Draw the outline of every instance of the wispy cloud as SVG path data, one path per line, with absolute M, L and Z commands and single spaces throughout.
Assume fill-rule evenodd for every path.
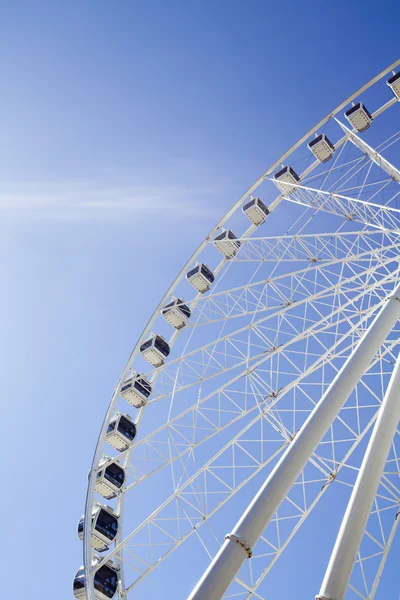
M 0 190 L 0 214 L 5 212 L 14 214 L 29 213 L 29 217 L 36 216 L 43 218 L 68 219 L 122 218 L 128 213 L 138 218 L 153 215 L 162 215 L 165 219 L 208 218 L 215 215 L 215 200 L 220 192 L 220 186 L 193 189 L 188 187 L 155 185 L 146 187 L 133 185 L 115 186 L 96 186 L 85 184 L 40 184 L 36 183 L 30 186 L 15 185 L 15 194 L 12 185 L 8 185 L 6 189 Z

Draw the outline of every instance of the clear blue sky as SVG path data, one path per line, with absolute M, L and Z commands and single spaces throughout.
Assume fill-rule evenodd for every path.
M 1 353 L 3 420 L 2 449 L 6 474 L 1 501 L 3 522 L 3 589 L 10 584 L 13 600 L 70 599 L 72 577 L 81 563 L 81 547 L 76 535 L 77 522 L 83 510 L 86 480 L 99 427 L 122 366 L 149 316 L 172 279 L 215 222 L 267 166 L 340 101 L 399 56 L 399 1 L 307 1 L 167 0 L 161 1 L 111 0 L 16 0 L 2 3 L 0 10 L 0 201 Z

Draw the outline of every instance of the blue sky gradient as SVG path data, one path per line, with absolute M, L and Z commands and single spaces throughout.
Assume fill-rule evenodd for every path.
M 75 531 L 84 505 L 86 479 L 99 429 L 112 392 L 131 349 L 166 288 L 212 226 L 263 170 L 331 109 L 399 56 L 399 2 L 289 0 L 285 4 L 265 1 L 197 1 L 73 0 L 69 2 L 15 0 L 0 7 L 0 223 L 1 331 L 0 362 L 3 373 L 3 452 L 6 475 L 1 502 L 3 513 L 3 566 L 12 570 L 3 580 L 3 588 L 12 582 L 14 600 L 71 599 L 71 579 L 81 563 L 81 546 Z

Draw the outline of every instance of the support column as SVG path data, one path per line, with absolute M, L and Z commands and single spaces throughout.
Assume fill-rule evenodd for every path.
M 315 600 L 343 600 L 351 574 L 358 549 L 367 524 L 372 504 L 376 495 L 390 449 L 400 418 L 400 355 L 399 355 L 373 430 L 346 512 L 341 525 L 340 529 L 319 594 Z
M 375 354 L 400 316 L 400 284 L 398 284 L 391 295 L 387 299 L 376 317 L 324 394 L 312 412 L 258 492 L 232 531 L 189 597 L 189 600 L 220 600 L 245 560 L 251 555 L 251 550 L 317 447 L 359 380 L 367 369 Z

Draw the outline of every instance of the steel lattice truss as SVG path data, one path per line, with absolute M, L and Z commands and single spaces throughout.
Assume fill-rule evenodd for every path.
M 294 164 L 300 176 L 300 182 L 279 193 L 272 179 L 276 164 L 252 188 L 272 209 L 265 223 L 256 228 L 240 211 L 246 193 L 199 248 L 193 259 L 211 265 L 217 278 L 209 293 L 198 296 L 181 275 L 165 296 L 184 298 L 191 311 L 190 322 L 179 332 L 172 332 L 157 310 L 132 355 L 120 381 L 131 371 L 145 373 L 152 385 L 152 396 L 137 417 L 138 435 L 132 447 L 121 454 L 108 447 L 101 432 L 93 469 L 95 474 L 102 453 L 126 464 L 128 479 L 116 505 L 122 520 L 116 543 L 101 559 L 102 564 L 112 557 L 121 568 L 120 596 L 140 597 L 141 584 L 164 565 L 173 564 L 175 554 L 181 558 L 187 548 L 201 558 L 197 577 L 212 558 L 260 485 L 294 437 L 399 280 L 400 228 L 399 188 L 400 137 L 400 106 L 394 99 L 378 105 L 370 131 L 360 135 L 344 126 L 343 110 L 322 123 L 336 147 L 333 157 L 326 165 L 311 159 L 303 139 L 284 158 L 285 164 Z M 227 593 L 226 598 L 265 598 L 267 576 L 297 533 L 307 536 L 306 520 L 320 503 L 337 503 L 343 513 L 398 354 L 399 325 L 391 332 L 264 533 Z M 357 558 L 346 598 L 374 599 L 398 523 L 400 492 L 399 436 L 397 432 Z M 136 350 L 150 330 L 164 334 L 171 346 L 171 355 L 162 367 L 151 369 Z M 234 259 L 220 261 L 212 239 L 221 225 L 234 231 L 242 244 Z M 134 413 L 119 395 L 119 383 L 104 424 L 116 411 Z M 173 597 L 184 598 L 189 589 L 180 591 L 177 585 Z M 88 506 L 98 499 L 89 485 Z M 90 540 L 86 540 L 86 562 L 90 564 Z M 382 88 L 384 79 L 371 83 Z

